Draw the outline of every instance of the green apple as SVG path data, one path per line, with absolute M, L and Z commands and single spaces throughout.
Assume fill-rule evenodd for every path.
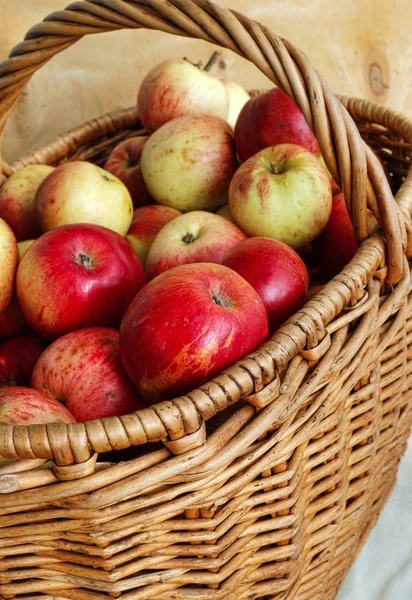
M 236 223 L 250 236 L 269 237 L 283 242 L 294 248 L 298 248 L 307 244 L 317 237 L 326 225 L 330 216 L 332 204 L 331 186 L 328 175 L 318 159 L 314 154 L 302 147 L 294 144 L 281 144 L 266 148 L 251 157 L 241 165 L 232 180 L 229 192 L 230 209 Z

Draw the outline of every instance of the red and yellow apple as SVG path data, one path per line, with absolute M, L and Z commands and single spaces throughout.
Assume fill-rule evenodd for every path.
M 34 242 L 36 240 L 32 239 L 30 239 L 24 241 L 18 242 L 18 248 L 19 260 L 21 260 L 28 249 Z
M 63 336 L 51 344 L 44 352 L 35 366 L 30 385 L 35 389 L 65 405 L 79 422 L 101 418 L 128 414 L 146 406 L 139 396 L 135 387 L 128 377 L 121 363 L 119 348 L 119 332 L 109 328 L 93 327 L 74 331 Z
M 0 425 L 21 425 L 44 424 L 57 422 L 72 423 L 76 422 L 74 416 L 59 402 L 34 389 L 21 386 L 0 387 Z
M 39 186 L 44 180 L 55 168 L 48 165 L 39 164 L 26 166 L 16 173 L 13 173 L 0 189 L 0 218 L 4 219 L 9 225 L 15 234 L 17 241 L 20 241 L 39 237 L 42 232 L 34 206 L 35 195 Z
M 142 175 L 140 163 L 142 150 L 148 138 L 147 136 L 133 137 L 123 141 L 114 148 L 108 158 L 104 166 L 105 170 L 111 173 L 124 183 L 130 194 L 133 203 L 133 207 L 136 208 L 149 204 L 152 200 L 148 191 Z
M 139 91 L 137 101 L 138 113 L 142 123 L 147 130 L 153 132 L 170 120 L 185 115 L 208 114 L 226 119 L 229 111 L 229 99 L 227 89 L 223 82 L 188 61 L 172 59 L 161 62 L 150 70 L 142 81 Z
M 187 393 L 194 388 L 205 383 L 248 353 L 254 350 L 268 335 L 268 317 L 264 306 L 259 296 L 247 282 L 235 272 L 221 265 L 206 263 L 179 266 L 156 277 L 135 297 L 122 322 L 120 332 L 120 349 L 122 361 L 129 376 L 147 401 L 152 402 Z
M 168 222 L 182 214 L 180 211 L 167 206 L 154 204 L 138 208 L 134 211 L 132 223 L 126 236 L 133 249 L 137 255 L 144 268 L 148 253 L 153 241 L 158 233 Z
M 239 167 L 231 182 L 229 193 L 230 210 L 236 223 L 250 236 L 265 237 L 276 239 L 296 248 L 309 243 L 316 238 L 326 225 L 330 215 L 332 202 L 331 189 L 328 176 L 315 155 L 304 148 L 293 144 L 281 144 L 263 150 L 254 155 Z
M 0 315 L 0 341 L 3 341 L 24 335 L 30 331 L 30 328 L 22 313 L 16 297 L 14 294 L 11 301 L 5 310 Z
M 272 332 L 276 330 L 290 317 L 305 304 L 309 283 L 309 275 L 305 264 L 296 252 L 286 244 L 269 238 L 260 238 L 256 237 L 244 240 L 231 248 L 224 256 L 221 264 L 235 271 L 245 279 L 258 293 L 268 313 L 270 329 Z
M 245 104 L 238 118 L 234 133 L 236 148 L 240 158 L 244 161 L 261 150 L 268 147 L 286 143 L 299 145 L 316 154 L 320 153 L 318 142 L 309 127 L 301 111 L 289 96 L 278 88 L 275 87 L 265 93 L 253 97 Z
M 227 203 L 229 184 L 237 166 L 236 158 L 231 130 L 227 122 L 217 117 L 209 115 L 196 115 L 180 117 L 168 122 L 150 136 L 143 149 L 141 163 L 143 176 L 150 193 L 156 202 L 182 211 L 201 210 L 215 210 Z
M 0 346 L 0 386 L 18 385 L 29 386 L 33 369 L 41 355 L 47 346 L 47 342 L 35 334 L 29 334 L 9 340 Z
M 7 308 L 11 301 L 14 293 L 15 276 L 19 257 L 18 252 L 17 240 L 11 228 L 4 220 L 0 218 L 0 315 Z
M 235 222 L 231 213 L 229 204 L 226 204 L 217 211 L 216 214 L 225 218 L 229 220 L 230 221 Z
M 46 339 L 53 340 L 70 331 L 91 326 L 104 326 L 118 328 L 124 314 L 132 299 L 145 283 L 143 269 L 136 255 L 128 242 L 118 234 L 106 228 L 88 224 L 74 224 L 58 228 L 43 235 L 32 244 L 22 259 L 17 270 L 16 287 L 18 301 L 24 316 L 33 329 Z
M 191 211 L 172 220 L 161 229 L 154 240 L 149 251 L 146 264 L 146 272 L 148 280 L 152 279 L 161 273 L 179 265 L 191 263 L 220 263 L 226 251 L 239 242 L 246 239 L 246 235 L 235 224 L 224 218 L 215 214 L 203 211 Z
M 132 220 L 133 208 L 132 200 L 126 186 L 116 177 L 110 173 L 91 163 L 83 161 L 74 161 L 65 163 L 55 168 L 45 179 L 38 189 L 35 198 L 35 208 L 42 231 L 48 231 L 64 225 L 76 223 L 88 223 L 103 226 L 113 230 L 123 236 L 127 233 Z

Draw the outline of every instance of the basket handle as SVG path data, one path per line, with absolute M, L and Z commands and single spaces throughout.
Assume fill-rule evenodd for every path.
M 389 284 L 395 285 L 402 279 L 406 241 L 404 218 L 399 211 L 380 163 L 365 144 L 348 112 L 313 68 L 304 53 L 263 26 L 233 11 L 223 8 L 208 0 L 84 0 L 54 13 L 28 31 L 24 41 L 13 49 L 8 60 L 0 64 L 0 142 L 3 136 L 5 123 L 21 92 L 33 74 L 56 54 L 70 46 L 86 34 L 105 32 L 127 28 L 144 28 L 201 39 L 229 49 L 252 62 L 273 82 L 287 93 L 297 104 L 317 138 L 326 164 L 333 176 L 341 185 L 359 243 L 368 237 L 367 206 L 373 211 L 384 234 Z M 103 419 L 82 424 L 65 425 L 61 423 L 23 427 L 0 426 L 0 455 L 6 458 L 52 458 L 61 465 L 87 461 L 90 456 L 90 447 L 100 452 L 167 438 L 171 451 L 179 453 L 203 442 L 205 437 L 204 421 L 240 397 L 256 392 L 256 388 L 263 387 L 266 376 L 274 387 L 278 386 L 273 359 L 269 354 L 261 353 L 257 359 L 256 355 L 241 362 L 247 366 L 243 369 L 237 365 L 203 388 L 188 395 L 120 418 Z M 371 254 L 372 243 L 368 245 L 370 258 L 363 260 L 369 264 L 381 261 L 379 253 Z M 229 390 L 231 402 L 221 390 Z M 361 250 L 357 260 L 363 261 Z

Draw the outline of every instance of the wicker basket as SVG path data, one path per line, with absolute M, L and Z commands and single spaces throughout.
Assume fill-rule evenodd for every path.
M 110 418 L 81 424 L 20 427 L 0 426 L 0 457 L 18 459 L 0 469 L 0 594 L 2 598 L 97 600 L 112 597 L 130 600 L 235 600 L 250 598 L 332 600 L 390 493 L 411 426 L 412 321 L 409 317 L 412 181 L 408 176 L 412 150 L 412 125 L 390 110 L 359 100 L 337 100 L 301 52 L 260 25 L 206 0 L 96 0 L 76 3 L 33 28 L 0 68 L 0 130 L 32 72 L 85 34 L 124 28 L 143 27 L 200 38 L 231 49 L 247 58 L 296 101 L 316 135 L 328 167 L 342 187 L 361 247 L 352 262 L 260 349 L 193 393 L 120 418 Z M 142 130 L 136 112 L 132 108 L 103 116 L 63 136 L 11 166 L 1 162 L 4 177 L 28 164 L 84 159 L 102 163 L 115 143 Z M 373 211 L 381 227 L 369 237 L 367 233 L 367 206 Z M 382 159 L 389 177 L 385 177 L 380 161 L 362 140 L 360 134 Z

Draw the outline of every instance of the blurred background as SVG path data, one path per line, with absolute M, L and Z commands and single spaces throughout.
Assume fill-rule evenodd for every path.
M 314 65 L 337 93 L 366 98 L 391 107 L 412 118 L 412 45 L 411 40 L 412 0 L 349 0 L 339 3 L 334 0 L 214 0 L 220 4 L 246 14 L 294 43 L 307 53 Z M 54 59 L 34 76 L 23 93 L 7 125 L 3 146 L 4 158 L 9 162 L 77 125 L 111 110 L 131 106 L 135 103 L 139 82 L 153 65 L 166 58 L 188 57 L 192 62 L 207 61 L 215 48 L 207 43 L 149 31 L 121 31 L 86 37 Z M 387 506 L 353 568 L 338 600 L 412 600 L 412 452 L 411 448 L 402 461 L 397 485 Z M 11 48 L 22 40 L 27 30 L 50 13 L 64 7 L 66 0 L 0 0 L 0 61 L 6 58 Z M 236 80 L 248 89 L 267 88 L 271 84 L 255 67 L 228 51 L 224 51 L 214 73 Z

